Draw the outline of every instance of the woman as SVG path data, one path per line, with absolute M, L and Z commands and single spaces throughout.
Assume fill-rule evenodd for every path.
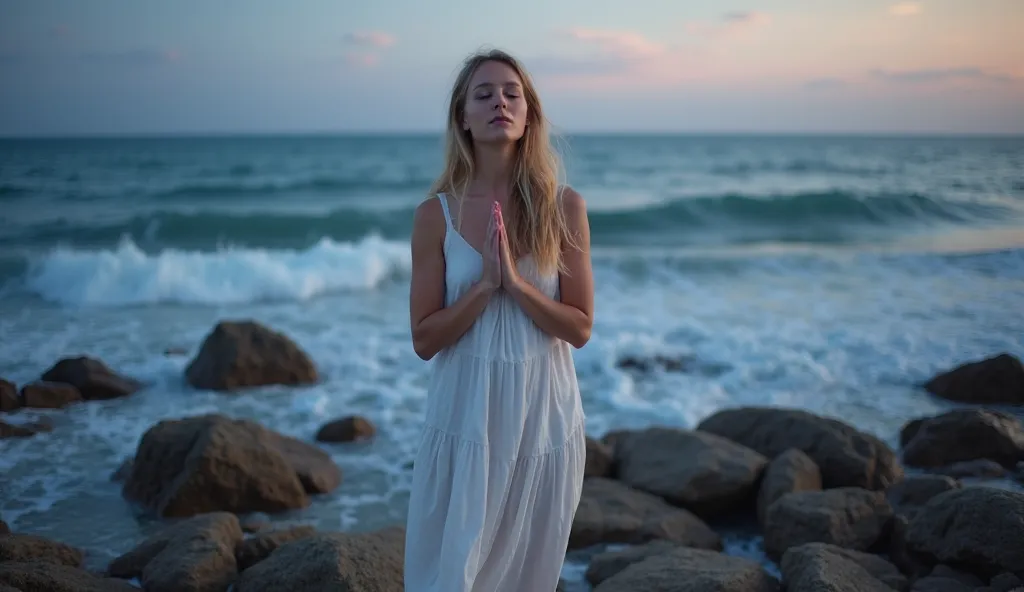
M 583 414 L 570 345 L 579 348 L 589 340 L 593 318 L 593 287 L 589 251 L 589 228 L 584 201 L 573 189 L 557 185 L 558 162 L 549 143 L 543 112 L 531 79 L 515 59 L 503 52 L 493 51 L 470 56 L 458 76 L 450 97 L 445 168 L 426 200 L 416 208 L 412 235 L 411 324 L 414 349 L 423 360 L 434 359 L 423 434 L 415 461 L 406 537 L 405 589 L 410 592 L 542 592 L 556 589 L 575 510 L 580 499 L 586 452 Z

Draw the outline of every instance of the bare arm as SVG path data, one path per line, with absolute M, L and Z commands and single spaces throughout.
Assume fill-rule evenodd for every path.
M 594 293 L 590 249 L 590 238 L 589 223 L 584 199 L 575 191 L 567 187 L 563 189 L 561 205 L 564 209 L 569 233 L 575 235 L 578 248 L 568 247 L 562 251 L 568 273 L 560 276 L 560 301 L 552 299 L 524 280 L 518 279 L 506 287 L 508 292 L 539 327 L 546 332 L 569 343 L 577 348 L 581 348 L 589 341 L 593 323 Z
M 412 249 L 412 274 L 410 290 L 410 318 L 413 346 L 418 356 L 424 360 L 429 360 L 441 350 L 456 342 L 472 325 L 484 309 L 496 287 L 486 282 L 478 282 L 449 307 L 445 307 L 445 264 L 443 254 L 443 241 L 446 227 L 440 203 L 435 199 L 428 199 L 419 205 L 415 211 L 411 243 Z

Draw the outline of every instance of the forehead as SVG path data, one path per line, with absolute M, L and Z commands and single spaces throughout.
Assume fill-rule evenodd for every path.
M 469 87 L 470 90 L 483 85 L 497 86 L 518 85 L 523 84 L 515 69 L 503 62 L 495 61 L 487 61 L 479 65 L 470 78 Z

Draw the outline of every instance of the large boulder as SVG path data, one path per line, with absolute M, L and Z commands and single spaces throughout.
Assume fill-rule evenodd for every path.
M 124 397 L 133 394 L 142 388 L 142 383 L 132 378 L 119 375 L 100 360 L 84 356 L 63 358 L 41 375 L 41 382 L 69 384 L 75 388 L 84 400 L 104 400 Z
M 769 575 L 760 564 L 752 560 L 701 549 L 679 547 L 662 553 L 657 553 L 630 564 L 595 587 L 593 592 L 629 592 L 646 591 L 669 592 L 778 592 L 780 586 L 779 581 Z
M 316 383 L 319 378 L 317 368 L 305 351 L 286 335 L 272 330 L 254 321 L 222 321 L 207 335 L 197 355 L 188 365 L 185 372 L 187 382 L 195 388 L 222 391 L 232 391 L 252 387 L 271 385 L 299 386 Z
M 237 571 L 235 548 L 243 536 L 237 517 L 224 511 L 194 517 L 171 526 L 149 538 L 132 550 L 116 558 L 108 567 L 108 575 L 125 579 L 139 578 L 146 592 L 203 592 L 226 589 L 234 581 Z
M 262 512 L 272 513 L 309 506 L 309 494 L 322 494 L 333 490 L 341 483 L 342 471 L 326 453 L 315 446 L 272 431 L 252 421 L 216 415 L 204 415 L 183 419 L 162 421 L 150 428 L 142 438 L 123 487 L 123 495 L 165 517 L 183 517 L 218 511 L 239 513 Z
M 901 430 L 901 439 L 904 461 L 907 465 L 934 468 L 943 467 L 957 463 L 982 459 L 994 461 L 1007 468 L 1013 468 L 1018 461 L 1024 460 L 1024 426 L 1018 418 L 1000 411 L 981 409 L 957 409 L 933 417 L 917 419 L 907 423 Z
M 243 571 L 267 558 L 278 548 L 284 545 L 301 539 L 308 538 L 316 534 L 315 528 L 311 526 L 297 526 L 290 528 L 260 533 L 241 542 L 236 548 L 235 553 L 239 572 Z
M 977 404 L 1024 404 L 1024 366 L 1019 358 L 1007 353 L 1003 353 L 992 357 L 967 362 L 945 372 L 940 373 L 924 383 L 924 388 L 935 396 L 952 401 Z
M 800 491 L 819 491 L 823 488 L 820 469 L 814 461 L 799 449 L 789 449 L 770 462 L 765 472 L 760 485 L 757 501 L 757 514 L 759 522 L 763 525 L 767 512 L 768 507 L 784 495 Z
M 79 568 L 42 561 L 9 561 L 0 563 L 0 592 L 140 592 L 138 588 L 124 580 L 102 577 Z
M 83 551 L 61 542 L 30 534 L 13 533 L 0 535 L 0 563 L 7 562 L 41 562 L 72 567 L 81 567 L 83 563 Z
M 871 491 L 859 488 L 838 488 L 822 491 L 808 491 L 786 494 L 768 508 L 764 528 L 764 545 L 766 553 L 777 560 L 790 548 L 813 542 L 826 543 L 857 551 L 869 551 L 887 532 L 892 515 L 892 509 L 883 492 Z
M 634 489 L 620 482 L 600 477 L 594 477 L 584 480 L 581 499 L 574 517 L 568 547 L 573 550 L 604 543 L 616 543 L 639 544 L 658 539 L 669 540 L 685 546 L 717 550 L 722 548 L 722 538 L 699 518 L 685 509 L 673 507 L 660 497 Z
M 614 477 L 614 459 L 612 448 L 603 442 L 587 436 L 586 439 L 586 461 L 584 474 L 585 478 L 594 477 Z
M 961 487 L 960 482 L 948 476 L 936 475 L 909 475 L 894 484 L 885 493 L 895 514 L 906 516 L 908 519 L 912 519 L 916 514 L 929 500 L 938 495 Z
M 823 543 L 810 543 L 789 548 L 783 556 L 780 565 L 787 592 L 880 592 L 905 591 L 908 587 L 908 580 L 894 565 L 876 555 L 846 549 Z
M 72 385 L 64 383 L 37 381 L 23 386 L 20 393 L 21 405 L 26 408 L 59 409 L 83 400 L 81 393 Z
M 233 588 L 237 592 L 324 591 L 333 590 L 359 592 L 402 592 L 404 584 L 404 530 L 396 527 L 378 531 L 358 534 L 335 533 L 319 534 L 282 545 L 272 552 L 269 557 L 242 572 Z
M 614 454 L 617 478 L 631 487 L 657 495 L 676 505 L 684 507 L 703 517 L 711 517 L 733 509 L 747 501 L 753 501 L 757 484 L 769 459 L 756 452 L 727 439 L 703 432 L 663 427 L 653 427 L 622 435 L 615 441 Z
M 1024 493 L 990 487 L 974 486 L 951 490 L 933 497 L 921 508 L 910 522 L 905 535 L 906 545 L 909 551 L 933 564 L 943 563 L 957 566 L 988 578 L 1008 571 L 1019 576 L 1024 575 Z
M 801 450 L 820 467 L 823 488 L 858 487 L 874 490 L 884 489 L 903 476 L 903 470 L 895 453 L 882 440 L 835 419 L 818 416 L 805 411 L 767 407 L 743 407 L 720 411 L 701 422 L 697 429 L 727 438 L 771 458 L 775 458 L 791 448 Z

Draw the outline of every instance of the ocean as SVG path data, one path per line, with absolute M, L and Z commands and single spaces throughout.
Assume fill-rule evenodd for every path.
M 342 486 L 307 509 L 272 517 L 277 522 L 314 525 L 322 529 L 367 530 L 403 521 L 429 366 L 412 352 L 408 320 L 411 219 L 441 165 L 441 135 L 0 140 L 0 375 L 19 384 L 34 380 L 62 356 L 89 355 L 150 385 L 131 398 L 83 403 L 61 411 L 18 414 L 10 422 L 49 415 L 55 430 L 26 439 L 0 441 L 0 514 L 15 530 L 49 536 L 83 548 L 97 567 L 130 548 L 155 526 L 126 504 L 110 475 L 133 452 L 143 431 L 161 419 L 213 412 L 252 418 L 275 430 L 310 441 L 321 424 L 343 415 L 363 415 L 379 428 L 375 441 L 356 445 L 324 445 L 345 472 Z M 596 284 L 596 320 L 591 343 L 574 352 L 590 434 L 654 424 L 690 427 L 719 408 L 749 404 L 795 407 L 840 418 L 895 445 L 903 422 L 950 407 L 922 392 L 919 382 L 958 363 L 1006 351 L 1024 358 L 1024 137 L 584 136 L 561 139 L 568 181 L 588 202 Z M 218 319 L 252 318 L 291 336 L 316 362 L 324 380 L 307 388 L 265 387 L 234 396 L 197 391 L 186 386 L 182 371 Z M 685 356 L 685 371 L 639 371 L 618 364 L 628 357 Z M 732 550 L 757 554 L 757 539 L 738 540 Z M 566 577 L 579 579 L 579 564 L 568 563 Z

